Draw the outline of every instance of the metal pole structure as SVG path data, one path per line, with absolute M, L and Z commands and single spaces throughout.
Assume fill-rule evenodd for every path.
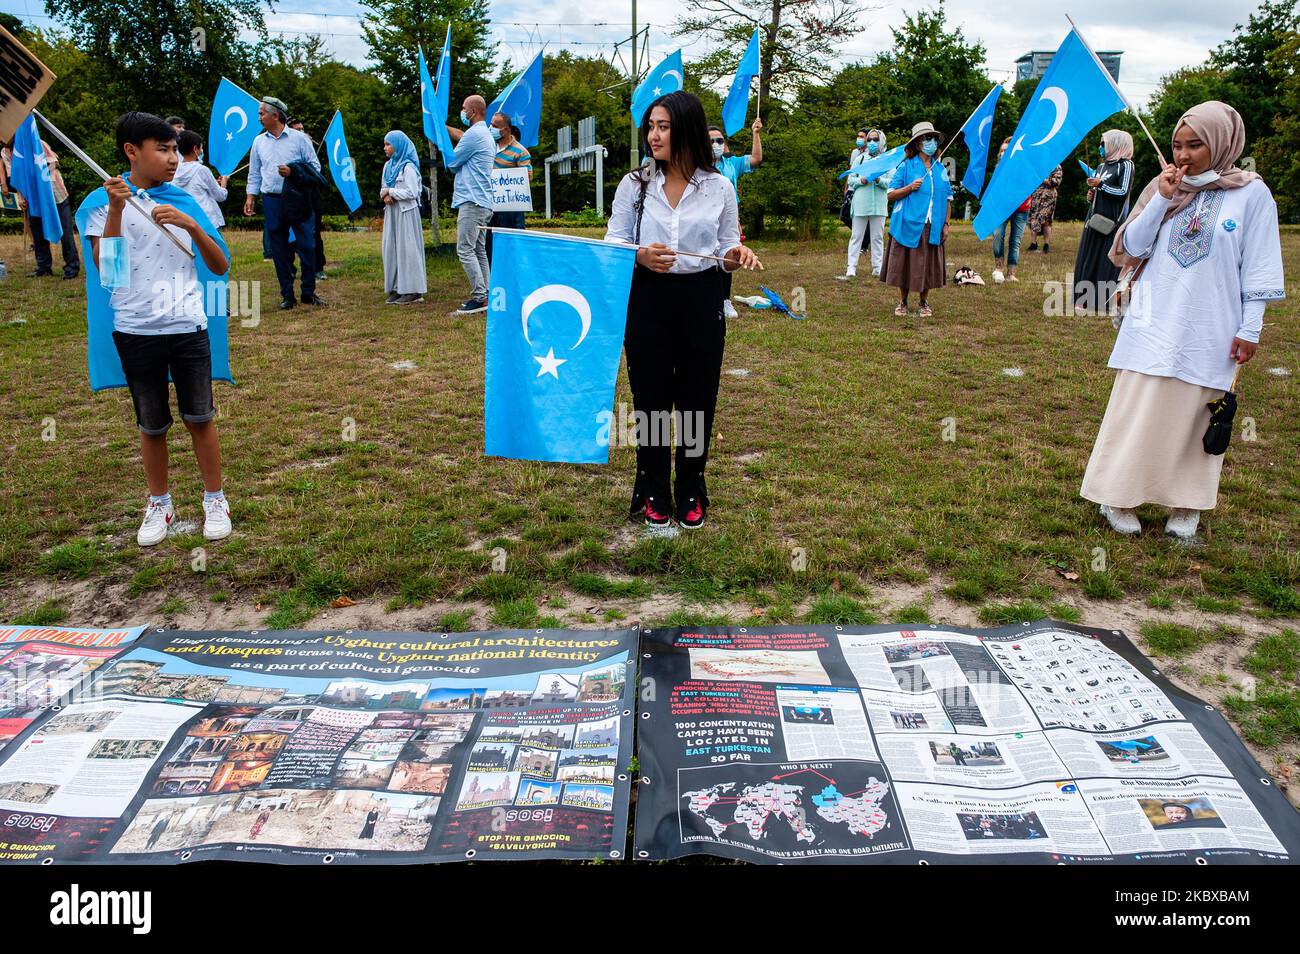
M 597 146 L 594 151 L 595 163 L 597 214 L 602 217 L 604 213 L 603 198 L 603 162 L 605 150 L 603 147 Z
M 638 81 L 637 48 L 637 32 L 636 0 L 631 0 L 631 75 L 630 90 L 634 96 Z M 630 169 L 635 170 L 639 164 L 639 134 L 637 122 L 633 119 L 631 127 L 630 146 Z
M 552 216 L 551 193 L 551 168 L 552 160 L 549 156 L 544 163 L 545 171 L 545 190 L 546 218 L 549 220 Z
M 431 214 L 431 236 L 433 244 L 437 247 L 441 246 L 437 181 L 437 147 L 430 141 L 428 144 L 430 159 L 429 182 Z

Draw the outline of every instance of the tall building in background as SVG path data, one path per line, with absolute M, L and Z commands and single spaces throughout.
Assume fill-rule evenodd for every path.
M 1035 50 L 1022 55 L 1016 62 L 1016 81 L 1032 78 L 1042 78 L 1054 56 L 1055 50 Z M 1120 62 L 1123 51 L 1098 51 L 1097 56 L 1115 81 L 1119 82 Z

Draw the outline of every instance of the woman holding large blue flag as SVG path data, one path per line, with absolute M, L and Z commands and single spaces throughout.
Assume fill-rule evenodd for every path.
M 928 301 L 928 291 L 946 284 L 945 245 L 949 229 L 948 222 L 953 194 L 945 169 L 935 158 L 942 137 L 930 122 L 916 123 L 904 151 L 905 159 L 894 171 L 887 197 L 893 206 L 890 222 L 889 246 L 885 256 L 881 276 L 882 281 L 901 290 L 901 301 L 894 311 L 895 317 L 907 317 L 909 292 L 919 292 L 919 317 L 928 318 L 933 314 Z
M 755 253 L 741 244 L 735 189 L 714 165 L 704 109 L 696 96 L 679 90 L 655 99 L 643 115 L 640 136 L 653 161 L 629 173 L 618 185 L 605 239 L 638 245 L 624 340 L 630 384 L 638 421 L 637 471 L 630 512 L 650 526 L 668 526 L 674 513 L 681 528 L 702 527 L 709 504 L 704 475 L 719 386 L 726 327 L 723 305 L 727 274 L 741 267 L 759 266 Z M 675 496 L 670 488 L 673 420 L 678 434 Z
M 408 304 L 421 302 L 427 289 L 423 225 L 418 206 L 421 189 L 418 154 L 412 141 L 404 132 L 394 130 L 387 133 L 384 140 L 384 150 L 388 158 L 383 168 L 380 196 L 384 204 L 384 222 L 381 248 L 387 304 Z
M 1102 515 L 1117 532 L 1134 535 L 1142 530 L 1135 508 L 1149 502 L 1171 509 L 1165 533 L 1188 541 L 1195 536 L 1201 512 L 1216 506 L 1224 449 L 1206 440 L 1213 410 L 1221 395 L 1235 387 L 1236 373 L 1257 352 L 1266 302 L 1285 298 L 1277 208 L 1269 189 L 1258 176 L 1235 166 L 1245 144 L 1245 126 L 1235 108 L 1212 100 L 1194 107 L 1179 119 L 1172 137 L 1173 161 L 1145 189 L 1112 243 L 1110 257 L 1118 266 L 1141 268 L 1108 365 L 1118 372 L 1080 491 L 1082 497 L 1100 505 Z

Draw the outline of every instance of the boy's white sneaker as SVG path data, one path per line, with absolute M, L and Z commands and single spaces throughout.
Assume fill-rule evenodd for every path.
M 730 299 L 724 299 L 723 308 L 724 317 L 728 319 L 734 319 L 738 318 L 738 314 L 733 304 Z
M 168 533 L 168 529 L 174 519 L 175 513 L 173 505 L 160 505 L 151 500 L 147 505 L 146 513 L 137 533 L 137 542 L 141 547 L 153 546 L 165 539 Z
M 992 273 L 993 283 L 998 284 L 1003 283 L 1005 279 L 1003 272 L 999 269 L 994 269 Z
M 1127 535 L 1133 535 L 1141 532 L 1141 525 L 1135 510 L 1131 508 L 1115 508 L 1104 505 L 1100 505 L 1100 513 L 1116 532 Z
M 205 516 L 203 531 L 206 540 L 219 540 L 229 536 L 232 531 L 229 507 L 226 499 L 223 497 L 214 499 L 204 499 L 203 506 Z
M 1183 540 L 1190 540 L 1194 539 L 1199 523 L 1200 511 L 1191 509 L 1172 509 L 1166 525 L 1166 533 L 1170 536 Z

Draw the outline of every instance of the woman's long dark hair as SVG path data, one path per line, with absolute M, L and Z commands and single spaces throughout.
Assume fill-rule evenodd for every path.
M 649 154 L 648 136 L 651 114 L 656 107 L 662 107 L 668 112 L 670 120 L 670 162 L 685 172 L 689 169 L 692 177 L 696 171 L 715 172 L 716 168 L 709 139 L 707 119 L 701 101 L 693 94 L 683 91 L 676 91 L 662 96 L 653 101 L 646 110 L 639 131 L 643 149 Z M 655 160 L 656 169 L 662 169 L 667 163 Z

